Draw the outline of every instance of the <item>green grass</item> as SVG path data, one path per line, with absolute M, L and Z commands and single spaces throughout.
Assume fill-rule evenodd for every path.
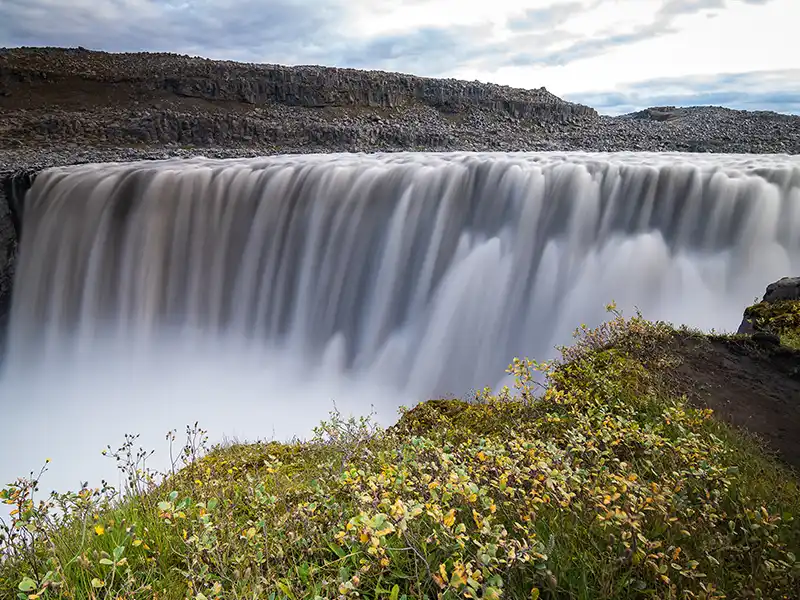
M 308 442 L 221 445 L 195 457 L 203 445 L 202 431 L 189 428 L 183 468 L 163 481 L 152 480 L 143 465 L 147 454 L 132 452 L 132 438 L 117 453 L 134 491 L 120 503 L 110 490 L 88 490 L 54 498 L 68 505 L 59 517 L 45 517 L 49 506 L 29 502 L 32 484 L 23 480 L 5 490 L 4 497 L 23 509 L 6 529 L 5 548 L 13 554 L 0 565 L 0 598 L 157 598 L 161 599 L 330 598 L 547 598 L 594 599 L 660 598 L 797 598 L 800 587 L 800 523 L 800 492 L 795 476 L 756 446 L 672 392 L 666 373 L 676 360 L 666 349 L 673 330 L 664 324 L 617 317 L 597 330 L 582 329 L 574 346 L 562 349 L 563 359 L 546 365 L 518 359 L 508 368 L 516 376 L 516 388 L 493 395 L 484 389 L 474 402 L 433 399 L 403 412 L 396 426 L 380 431 L 368 418 L 344 419 L 335 411 Z M 537 368 L 547 373 L 547 386 L 534 385 L 532 375 Z

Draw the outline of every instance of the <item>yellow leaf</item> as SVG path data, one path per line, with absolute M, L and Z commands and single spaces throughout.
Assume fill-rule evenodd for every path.
M 94 529 L 97 535 L 99 536 L 104 535 L 105 531 L 105 527 L 103 525 L 99 524 L 97 525 L 96 525 Z
M 133 541 L 133 546 L 136 547 L 140 546 L 142 544 L 142 540 L 138 539 Z
M 450 527 L 454 524 L 455 520 L 455 509 L 451 509 L 445 516 L 443 521 L 446 527 Z
M 483 520 L 477 512 L 473 509 L 472 513 L 473 519 L 477 527 L 480 528 L 483 526 Z
M 459 572 L 454 571 L 450 580 L 450 584 L 453 588 L 458 589 L 466 584 L 465 580 Z

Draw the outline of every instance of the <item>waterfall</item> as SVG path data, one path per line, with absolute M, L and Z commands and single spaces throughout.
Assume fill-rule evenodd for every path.
M 291 155 L 245 160 L 196 159 L 72 166 L 42 172 L 28 194 L 12 308 L 8 365 L 80 357 L 102 340 L 122 352 L 150 352 L 167 337 L 195 348 L 200 340 L 268 349 L 298 358 L 311 369 L 320 364 L 356 377 L 371 376 L 420 398 L 496 385 L 513 356 L 547 357 L 580 323 L 597 324 L 605 318 L 604 305 L 612 299 L 629 312 L 636 306 L 647 316 L 712 329 L 735 330 L 743 309 L 775 278 L 800 272 L 800 158 L 781 156 L 541 153 L 535 154 L 401 154 L 379 155 Z
M 505 368 L 514 356 L 549 358 L 581 322 L 595 326 L 607 318 L 603 305 L 614 299 L 629 315 L 636 306 L 648 317 L 732 332 L 739 324 L 743 308 L 779 277 L 800 274 L 800 157 L 637 154 L 408 154 L 280 156 L 250 160 L 190 160 L 72 166 L 41 172 L 26 198 L 6 357 L 0 379 L 1 484 L 39 468 L 46 457 L 55 459 L 45 484 L 48 489 L 74 489 L 82 481 L 115 480 L 114 465 L 99 455 L 106 444 L 119 445 L 125 433 L 141 434 L 143 448 L 158 450 L 150 467 L 167 468 L 164 432 L 199 420 L 217 442 L 222 435 L 248 439 L 305 437 L 335 404 L 345 414 L 368 414 L 372 405 L 382 425 L 394 422 L 398 405 L 502 383 Z

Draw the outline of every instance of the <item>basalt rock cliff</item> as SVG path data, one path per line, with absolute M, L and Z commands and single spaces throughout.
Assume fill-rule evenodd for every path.
M 576 124 L 599 116 L 589 107 L 564 101 L 544 89 L 527 90 L 483 83 L 418 77 L 405 74 L 309 66 L 256 65 L 165 54 L 116 54 L 56 48 L 0 50 L 0 111 L 5 112 L 4 125 L 0 127 L 0 148 L 65 141 L 72 144 L 178 144 L 199 146 L 244 143 L 295 145 L 319 144 L 336 145 L 436 146 L 446 144 L 450 132 L 434 122 L 480 113 L 507 121 L 527 121 L 537 126 Z

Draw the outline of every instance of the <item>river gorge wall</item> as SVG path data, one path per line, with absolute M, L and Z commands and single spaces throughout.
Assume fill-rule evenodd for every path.
M 0 344 L 2 343 L 10 310 L 12 289 L 21 230 L 22 205 L 24 196 L 30 188 L 35 178 L 36 171 L 19 171 L 0 178 Z

